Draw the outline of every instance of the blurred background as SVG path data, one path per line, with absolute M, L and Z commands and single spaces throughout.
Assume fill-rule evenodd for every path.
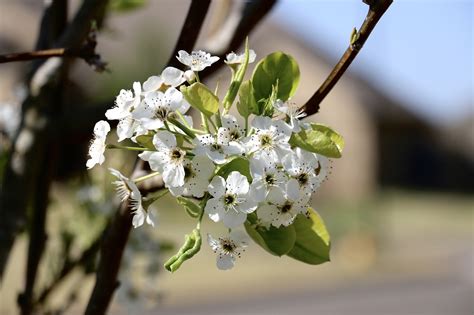
M 346 144 L 343 158 L 333 161 L 332 174 L 313 200 L 313 206 L 324 219 L 332 238 L 332 262 L 319 266 L 309 266 L 285 257 L 272 257 L 253 244 L 230 273 L 216 270 L 213 252 L 205 244 L 197 257 L 185 263 L 176 274 L 168 274 L 161 265 L 195 224 L 170 197 L 158 204 L 158 228 L 146 226 L 133 231 L 120 277 L 120 284 L 110 314 L 414 314 L 473 314 L 474 278 L 474 191 L 473 24 L 474 4 L 471 0 L 398 1 L 390 7 L 345 75 L 321 105 L 320 113 L 307 119 L 330 125 L 344 136 Z M 63 131 L 68 135 L 61 145 L 64 157 L 58 162 L 51 194 L 51 210 L 48 216 L 48 236 L 47 252 L 40 266 L 39 289 L 48 285 L 58 268 L 58 258 L 66 250 L 73 255 L 89 245 L 101 231 L 114 207 L 109 201 L 114 195 L 106 169 L 113 166 L 131 170 L 133 161 L 130 155 L 107 160 L 104 166 L 85 174 L 85 156 L 93 125 L 111 106 L 120 89 L 130 89 L 134 81 L 145 81 L 149 76 L 159 74 L 174 46 L 189 5 L 189 1 L 149 0 L 132 10 L 110 12 L 98 39 L 98 51 L 109 64 L 110 72 L 98 74 L 82 61 L 73 64 L 64 94 L 65 112 L 75 119 Z M 301 74 L 300 86 L 293 101 L 303 105 L 324 80 L 349 44 L 352 27 L 360 27 L 368 8 L 360 0 L 281 0 L 248 38 L 259 59 L 278 49 L 290 54 L 299 62 Z M 42 1 L 0 0 L 0 53 L 33 50 L 42 11 Z M 22 82 L 29 63 L 0 64 L 0 123 L 2 152 L 8 152 L 9 137 L 17 127 L 24 90 Z M 17 239 L 0 288 L 0 314 L 16 314 L 16 296 L 23 289 L 27 236 Z M 57 308 L 65 299 L 71 302 L 71 314 L 82 312 L 95 280 L 88 267 L 72 273 L 48 298 L 49 306 Z M 196 48 L 212 50 L 224 41 L 219 30 L 231 24 L 234 12 L 240 10 L 244 1 L 213 1 Z M 212 87 L 228 83 L 229 69 L 222 69 L 206 82 Z M 204 228 L 212 232 L 220 230 L 205 221 Z M 77 8 L 79 1 L 71 1 L 71 13 Z

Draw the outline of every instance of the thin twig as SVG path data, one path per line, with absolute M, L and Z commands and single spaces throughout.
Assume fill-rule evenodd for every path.
M 38 59 L 44 59 L 54 57 L 62 57 L 70 55 L 68 50 L 64 48 L 54 48 L 52 49 L 40 50 L 31 52 L 13 53 L 2 55 L 0 55 L 0 63 L 4 63 L 22 61 L 26 61 Z
M 306 103 L 306 104 L 301 107 L 309 116 L 318 112 L 320 108 L 320 104 L 333 88 L 356 57 L 371 33 L 380 19 L 387 10 L 393 1 L 394 0 L 371 0 L 370 2 L 366 0 L 365 3 L 370 3 L 370 7 L 366 17 L 355 38 L 356 38 L 349 46 L 339 61 L 335 66 L 327 78 L 321 86 Z

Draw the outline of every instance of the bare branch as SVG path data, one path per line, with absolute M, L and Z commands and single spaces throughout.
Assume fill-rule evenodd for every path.
M 47 130 L 51 124 L 49 115 L 55 109 L 51 108 L 58 97 L 54 92 L 61 74 L 63 67 L 55 67 L 54 70 L 42 86 L 38 87 L 37 94 L 33 94 L 31 90 L 23 105 L 23 115 L 21 124 L 4 170 L 0 190 L 0 278 L 3 273 L 10 251 L 16 236 L 26 226 L 26 210 L 36 188 L 33 178 L 37 178 L 47 151 Z M 74 49 L 81 46 L 90 28 L 92 18 L 100 21 L 108 0 L 84 0 L 78 12 L 58 41 L 56 47 L 70 47 Z M 43 19 L 40 34 L 37 45 L 37 50 L 49 49 L 51 41 L 47 35 L 51 31 Z M 42 63 L 35 63 L 31 78 Z M 58 4 L 66 1 L 58 0 Z
M 394 0 L 372 0 L 370 1 L 366 0 L 365 3 L 370 3 L 370 8 L 364 21 L 359 31 L 355 36 L 354 42 L 353 40 L 339 61 L 335 66 L 327 78 L 321 86 L 306 103 L 302 108 L 309 115 L 319 112 L 320 104 L 333 88 L 345 72 L 357 55 L 380 19 L 387 10 L 393 1 Z

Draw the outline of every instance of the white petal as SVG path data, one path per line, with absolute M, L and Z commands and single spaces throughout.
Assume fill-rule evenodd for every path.
M 176 87 L 182 84 L 185 80 L 184 76 L 184 72 L 176 68 L 172 67 L 168 67 L 163 70 L 161 76 L 165 84 L 174 87 Z
M 204 211 L 208 214 L 209 218 L 215 222 L 219 222 L 222 218 L 222 214 L 225 213 L 224 205 L 223 204 L 220 199 L 216 198 L 211 198 L 211 199 L 207 201 Z
M 111 129 L 109 123 L 103 120 L 101 120 L 96 123 L 94 127 L 94 135 L 98 138 L 105 138 L 110 130 Z
M 153 138 L 153 143 L 155 147 L 159 150 L 168 149 L 168 150 L 177 146 L 176 138 L 171 132 L 167 131 L 158 131 Z
M 166 153 L 162 152 L 154 152 L 148 156 L 148 161 L 151 169 L 158 172 L 163 173 L 164 167 L 169 163 L 169 159 L 167 159 L 168 155 Z
M 247 200 L 243 202 L 238 205 L 238 210 L 245 213 L 251 213 L 255 211 L 258 205 L 258 203 L 252 200 L 248 200 L 250 199 Z
M 229 235 L 231 240 L 233 240 L 236 245 L 240 247 L 247 247 L 250 242 L 250 239 L 248 235 L 244 230 L 240 229 L 232 229 L 232 230 Z
M 221 270 L 228 270 L 232 268 L 233 268 L 235 259 L 233 256 L 227 255 L 218 255 L 216 259 L 216 266 Z
M 185 174 L 184 169 L 182 165 L 171 165 L 167 164 L 164 168 L 163 174 L 163 181 L 169 186 L 174 187 L 183 186 L 184 184 L 184 180 Z
M 286 185 L 286 192 L 290 200 L 296 200 L 299 198 L 300 194 L 300 187 L 299 182 L 295 179 L 293 178 L 289 180 Z
M 147 92 L 156 91 L 160 88 L 163 83 L 163 79 L 161 77 L 157 76 L 150 76 L 143 84 L 143 88 L 144 92 Z
M 276 205 L 282 205 L 285 203 L 286 199 L 283 191 L 278 187 L 271 187 L 268 194 L 267 199 L 270 202 Z
M 139 209 L 140 210 L 135 211 L 133 216 L 132 223 L 132 224 L 134 228 L 138 228 L 138 227 L 142 226 L 145 221 L 145 213 L 144 211 Z
M 229 228 L 234 228 L 240 226 L 246 221 L 247 215 L 246 213 L 241 212 L 237 212 L 230 210 L 229 211 L 225 211 L 220 213 L 220 217 L 225 226 Z
M 213 251 L 216 251 L 220 249 L 220 243 L 217 239 L 213 238 L 210 234 L 207 234 L 207 240 L 209 245 Z
M 251 124 L 251 126 L 257 129 L 264 130 L 268 129 L 271 127 L 272 123 L 272 119 L 268 117 L 264 116 L 256 116 L 253 120 Z
M 278 214 L 278 210 L 275 206 L 267 204 L 258 208 L 257 213 L 258 217 L 264 221 L 270 223 L 275 219 Z
M 226 190 L 231 193 L 233 194 L 242 195 L 246 194 L 249 190 L 249 184 L 246 177 L 240 173 L 236 171 L 232 171 L 228 176 L 226 180 Z
M 261 202 L 265 200 L 267 192 L 267 190 L 263 180 L 257 180 L 259 181 L 254 181 L 250 186 L 249 194 L 251 198 L 257 202 Z
M 215 176 L 212 180 L 208 187 L 209 191 L 210 194 L 215 198 L 219 198 L 224 195 L 226 188 L 226 183 L 224 179 L 220 176 Z

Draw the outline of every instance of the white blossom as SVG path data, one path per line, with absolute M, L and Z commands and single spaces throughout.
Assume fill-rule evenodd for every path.
M 184 185 L 176 187 L 169 187 L 170 192 L 175 196 L 183 195 L 188 196 L 193 196 L 199 198 L 203 197 L 206 190 L 209 184 L 209 181 L 214 172 L 214 165 L 210 159 L 206 156 L 197 156 L 190 160 L 184 160 L 184 170 L 185 174 L 184 181 Z
M 105 115 L 108 120 L 120 120 L 130 115 L 132 110 L 140 104 L 141 98 L 141 86 L 139 82 L 133 82 L 133 88 L 134 92 L 127 90 L 122 89 L 119 94 L 116 98 L 114 107 L 106 111 Z
M 248 195 L 249 189 L 249 184 L 246 177 L 236 171 L 232 171 L 228 176 L 226 180 L 220 176 L 215 176 L 210 183 L 208 188 L 209 192 L 213 198 L 209 199 L 205 207 L 205 211 L 214 222 L 222 221 L 227 227 L 232 228 L 239 226 L 245 222 L 248 213 L 252 213 L 257 208 L 257 203 L 250 199 Z
M 257 213 L 262 222 L 267 222 L 276 227 L 291 225 L 297 215 L 306 213 L 309 196 L 305 195 L 302 195 L 297 198 L 293 198 L 288 195 L 286 195 L 282 189 L 277 187 L 273 187 L 268 194 L 267 199 L 267 203 L 258 208 Z
M 320 179 L 316 176 L 315 171 L 318 166 L 318 162 L 315 155 L 299 148 L 296 148 L 294 153 L 289 154 L 283 158 L 282 163 L 286 171 L 291 178 L 287 184 L 287 193 L 293 198 L 297 198 L 301 193 L 310 195 L 320 186 Z
M 148 161 L 152 170 L 160 172 L 163 176 L 163 180 L 167 187 L 174 187 L 183 186 L 185 182 L 184 181 L 185 176 L 184 161 L 186 153 L 184 150 L 178 147 L 175 136 L 168 131 L 158 131 L 153 138 L 153 143 L 157 151 L 150 154 L 146 158 Z
M 228 155 L 240 155 L 244 152 L 244 148 L 241 144 L 236 141 L 232 141 L 232 136 L 230 130 L 227 128 L 222 127 L 218 129 L 217 136 L 213 136 L 212 134 L 198 135 L 194 140 L 195 147 L 194 152 L 197 156 L 208 156 L 214 163 L 219 164 L 224 164 L 227 160 Z
M 243 63 L 245 59 L 245 55 L 244 53 L 240 54 L 237 54 L 233 52 L 230 53 L 226 55 L 226 61 L 224 61 L 228 64 L 239 64 Z M 249 64 L 254 62 L 256 58 L 256 54 L 254 50 L 250 49 L 249 52 L 249 58 L 248 62 Z
M 289 120 L 289 124 L 293 132 L 297 133 L 301 131 L 301 124 L 300 119 L 301 119 L 307 116 L 307 114 L 301 109 L 294 104 L 277 99 L 273 105 L 276 110 L 288 116 Z
M 133 117 L 141 121 L 144 128 L 151 130 L 156 130 L 164 126 L 164 123 L 173 112 L 177 111 L 184 113 L 189 109 L 190 105 L 185 101 L 181 92 L 174 88 L 168 88 L 165 92 L 157 91 L 151 92 L 147 94 L 144 100 L 133 112 Z
M 263 116 L 256 116 L 251 124 L 254 130 L 254 134 L 251 135 L 246 144 L 248 149 L 248 153 L 253 153 L 254 158 L 265 159 L 274 162 L 281 160 L 285 155 L 291 152 L 291 148 L 288 142 L 291 136 L 291 129 L 284 121 L 273 121 L 271 118 Z
M 250 164 L 250 168 L 253 181 L 250 186 L 250 190 L 249 194 L 255 201 L 260 202 L 264 201 L 269 191 L 273 187 L 285 187 L 287 179 L 284 172 L 280 169 L 279 169 L 275 163 L 260 159 L 251 159 Z
M 242 253 L 249 244 L 249 239 L 247 235 L 243 231 L 239 230 L 232 230 L 227 237 L 220 237 L 217 239 L 213 238 L 209 233 L 207 237 L 208 243 L 211 248 L 217 255 L 216 260 L 216 264 L 219 270 L 226 270 L 230 269 L 234 266 L 236 258 L 240 258 Z
M 119 171 L 109 167 L 109 169 L 112 175 L 116 176 L 119 180 L 112 182 L 116 187 L 118 195 L 122 202 L 126 200 L 126 199 L 130 199 L 131 208 L 133 213 L 132 224 L 135 228 L 142 226 L 145 222 L 150 225 L 154 227 L 154 217 L 151 211 L 149 211 L 143 207 L 142 197 L 140 191 L 135 183 L 131 180 L 119 172 Z
M 220 59 L 216 56 L 212 56 L 208 53 L 201 50 L 196 51 L 192 51 L 190 54 L 183 50 L 180 50 L 178 53 L 177 59 L 182 63 L 187 66 L 193 71 L 201 71 L 207 67 L 211 65 Z
M 97 164 L 102 164 L 105 160 L 104 152 L 106 148 L 106 137 L 110 130 L 110 125 L 105 121 L 101 120 L 95 124 L 94 131 L 94 137 L 89 148 L 89 153 L 90 159 L 88 159 L 86 165 L 89 170 Z

